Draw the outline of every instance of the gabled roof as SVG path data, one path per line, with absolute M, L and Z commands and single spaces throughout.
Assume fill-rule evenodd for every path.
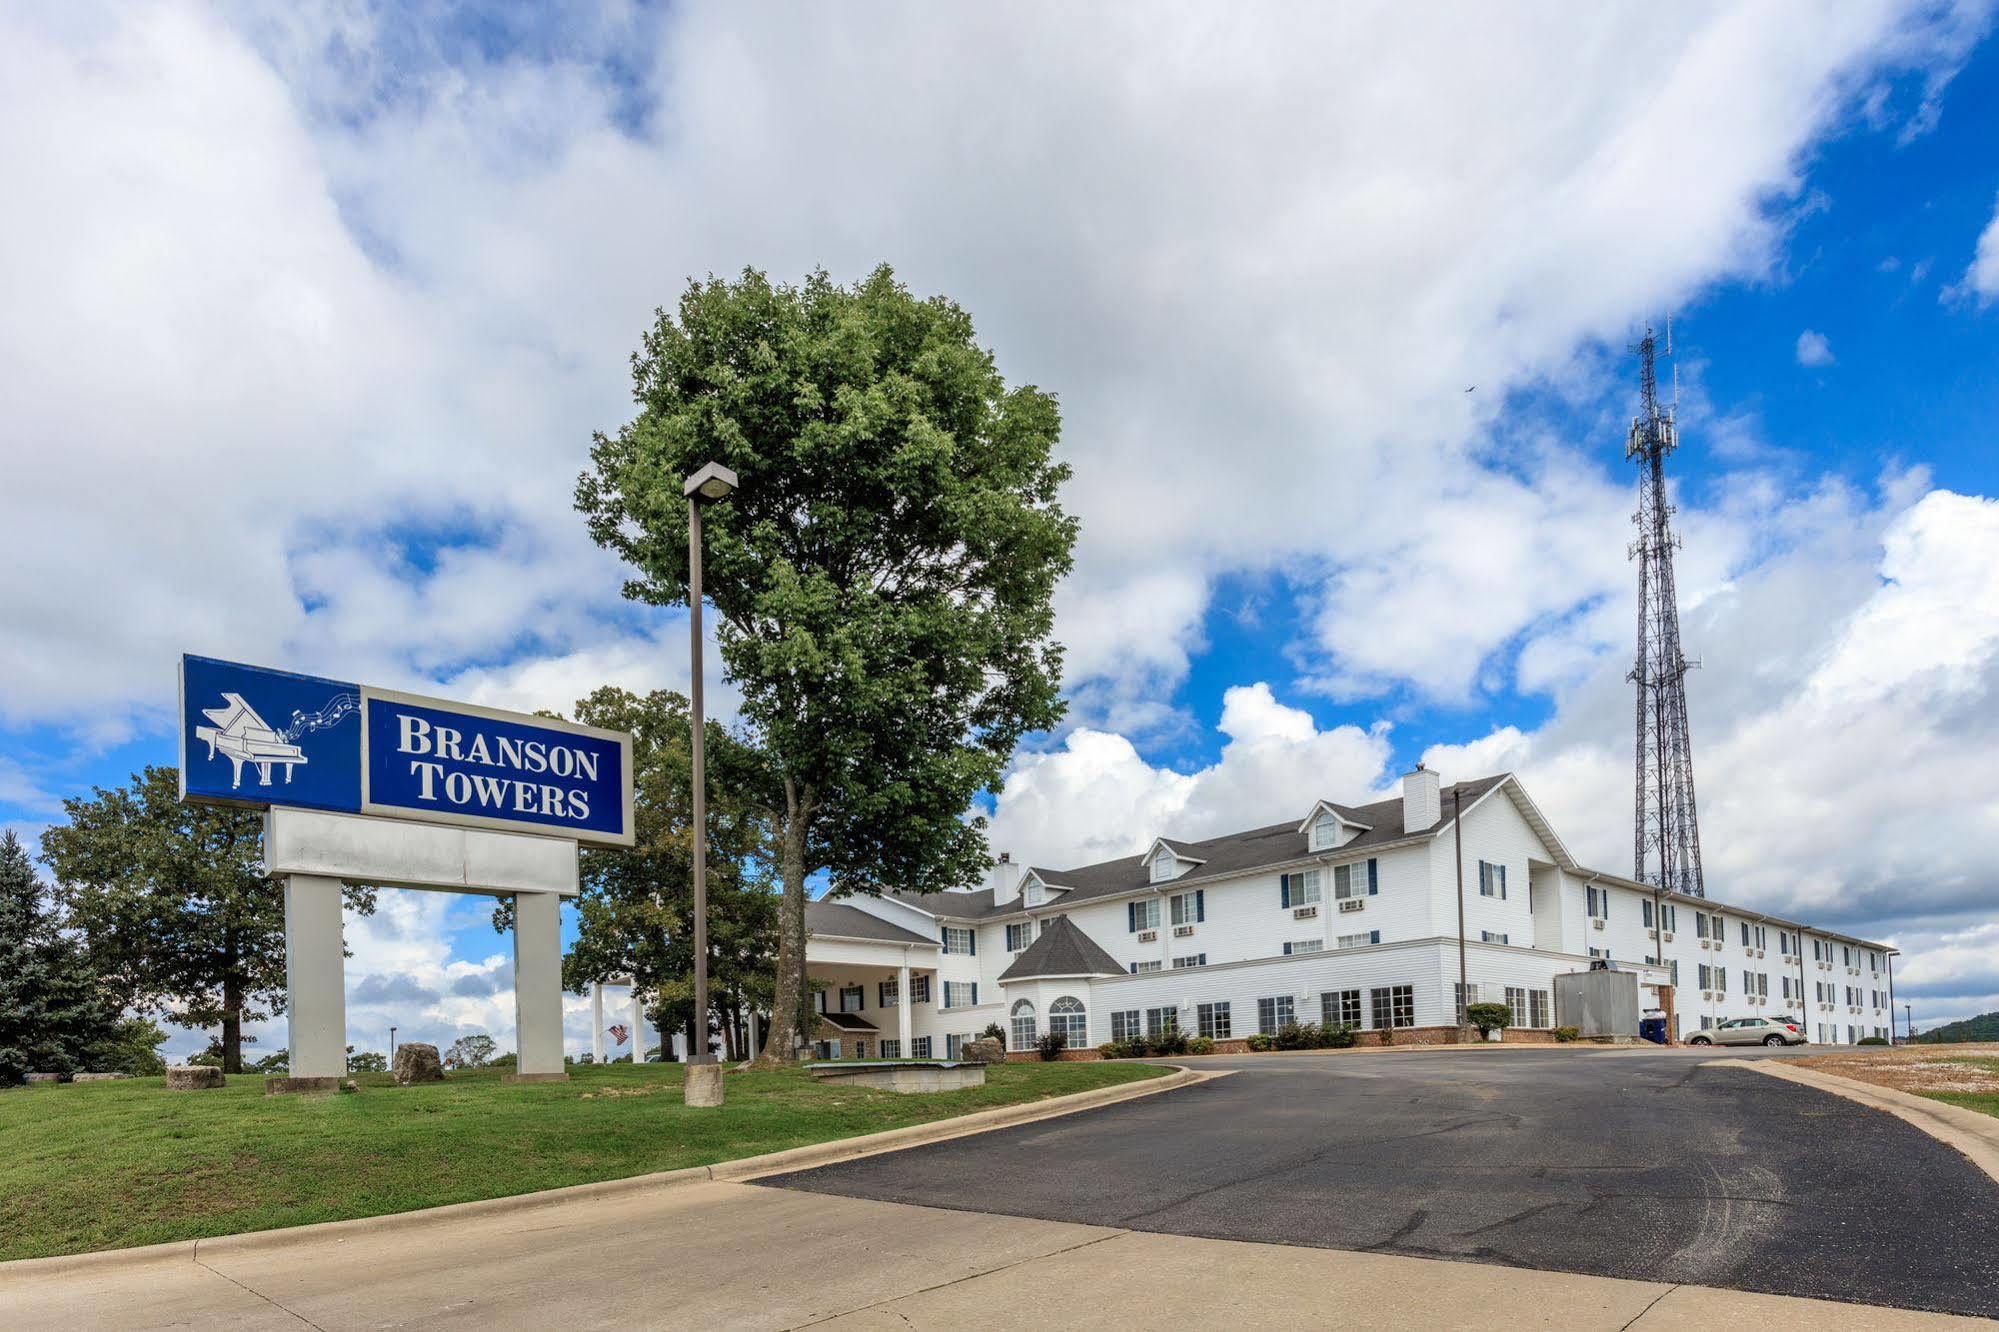
M 817 1019 L 838 1030 L 860 1032 L 877 1032 L 878 1028 L 859 1014 L 833 1011 L 818 1013 Z
M 1404 833 L 1402 799 L 1395 798 L 1358 806 L 1333 806 L 1347 821 L 1364 829 L 1331 853 L 1310 850 L 1309 828 L 1290 821 L 1198 841 L 1160 838 L 1143 854 L 1065 870 L 1034 866 L 1031 871 L 1048 886 L 1069 889 L 1060 902 L 1061 909 L 1099 898 L 1159 891 L 1181 891 L 1185 885 L 1328 855 L 1344 858 L 1381 847 L 1434 836 L 1450 825 L 1455 791 L 1468 813 L 1478 801 L 1505 785 L 1518 805 L 1526 799 L 1513 775 L 1503 773 L 1442 788 L 1439 818 L 1428 827 Z M 884 896 L 929 914 L 961 921 L 1022 914 L 1026 910 L 1018 900 L 994 905 L 990 889 L 972 893 L 889 893 Z M 1147 857 L 1163 842 L 1179 856 L 1202 863 L 1177 879 L 1153 883 L 1149 878 Z M 1565 869 L 1573 864 L 1535 808 L 1527 801 L 1522 813 L 1547 840 Z
M 1369 825 L 1360 820 L 1353 809 L 1328 800 L 1320 799 L 1298 825 L 1297 831 L 1308 836 L 1312 825 L 1322 813 L 1330 813 L 1343 824 L 1364 831 L 1369 831 Z
M 808 935 L 939 947 L 939 940 L 918 934 L 854 906 L 821 901 L 811 901 L 806 904 L 805 912 Z
M 1126 969 L 1065 916 L 1057 916 L 1050 919 L 1040 935 L 998 978 L 1003 982 L 1043 977 L 1099 976 L 1124 974 Z

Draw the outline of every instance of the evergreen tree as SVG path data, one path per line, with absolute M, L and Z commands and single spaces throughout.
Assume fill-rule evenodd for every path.
M 68 1073 L 84 1070 L 91 1052 L 112 1038 L 119 1027 L 119 1008 L 88 964 L 82 949 L 62 931 L 27 851 L 10 829 L 0 839 L 0 1086 L 21 1083 L 29 1071 Z
M 149 766 L 126 786 L 64 801 L 68 822 L 46 831 L 42 844 L 70 924 L 82 932 L 92 964 L 111 984 L 124 1005 L 190 1027 L 218 1026 L 222 1068 L 242 1072 L 243 1023 L 282 1012 L 285 996 L 283 886 L 261 868 L 262 815 L 254 810 L 182 803 L 175 768 Z M 346 906 L 364 914 L 374 911 L 373 889 L 348 887 Z

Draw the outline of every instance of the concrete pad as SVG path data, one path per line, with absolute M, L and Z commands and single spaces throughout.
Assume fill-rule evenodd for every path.
M 299 1328 L 299 1320 L 255 1293 L 186 1258 L 140 1264 L 106 1265 L 0 1279 L 0 1328 L 123 1328 L 190 1327 L 240 1329 Z
M 1475 1329 L 1516 1328 L 1621 1329 L 1672 1288 L 1661 1284 L 1394 1256 L 1126 1232 L 1092 1244 L 872 1306 L 823 1325 L 830 1329 L 961 1327 L 1038 1329 L 1231 1328 Z

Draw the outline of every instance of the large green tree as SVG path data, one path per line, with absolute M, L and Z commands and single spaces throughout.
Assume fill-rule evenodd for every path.
M 710 460 L 734 469 L 741 489 L 705 515 L 705 591 L 718 613 L 722 661 L 743 697 L 742 713 L 775 769 L 782 906 L 771 1030 L 760 1063 L 790 1062 L 809 1029 L 804 916 L 807 877 L 824 870 L 835 894 L 939 890 L 975 882 L 988 860 L 982 823 L 964 816 L 975 795 L 996 787 L 1020 736 L 1058 721 L 1060 648 L 1051 641 L 1053 587 L 1070 566 L 1075 526 L 1057 502 L 1068 469 L 1051 458 L 1060 428 L 1055 398 L 1031 386 L 1007 386 L 964 310 L 942 297 L 915 298 L 884 265 L 852 288 L 815 273 L 800 286 L 773 284 L 760 272 L 689 285 L 675 313 L 661 311 L 633 361 L 637 416 L 612 437 L 598 436 L 576 496 L 594 537 L 637 569 L 626 594 L 661 606 L 688 600 L 688 520 L 681 480 Z
M 219 1026 L 223 1065 L 227 1072 L 242 1072 L 243 1023 L 283 1011 L 285 992 L 283 887 L 261 867 L 262 815 L 253 810 L 181 803 L 176 769 L 150 765 L 126 786 L 64 801 L 67 822 L 47 829 L 41 842 L 70 924 L 82 932 L 91 962 L 126 1006 L 191 1027 Z M 347 906 L 366 915 L 375 909 L 373 889 L 347 888 Z
M 10 829 L 0 836 L 0 1086 L 21 1083 L 30 1070 L 69 1074 L 85 1068 L 93 1053 L 108 1044 L 118 1032 L 120 1008 L 89 964 L 75 940 L 62 930 L 47 890 L 36 874 L 30 855 Z
M 564 984 L 580 993 L 590 982 L 616 975 L 634 976 L 647 1012 L 662 1029 L 686 1028 L 693 1017 L 693 937 L 690 713 L 686 697 L 668 690 L 641 695 L 605 686 L 578 703 L 574 719 L 589 725 L 630 732 L 634 736 L 635 844 L 632 848 L 591 848 L 582 852 L 578 940 L 564 962 Z M 771 771 L 766 754 L 712 721 L 706 726 L 706 753 L 713 791 L 708 803 L 710 1002 L 723 1030 L 727 1057 L 740 1057 L 736 1036 L 747 1014 L 770 1008 L 778 913 L 772 870 Z

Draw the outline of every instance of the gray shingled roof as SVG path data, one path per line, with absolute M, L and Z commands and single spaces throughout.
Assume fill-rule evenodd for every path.
M 837 1012 L 824 1012 L 817 1015 L 820 1020 L 837 1029 L 858 1032 L 876 1032 L 878 1028 L 859 1014 Z
M 1001 982 L 1046 976 L 1086 976 L 1123 974 L 1126 969 L 1065 916 L 1050 917 L 1039 936 L 999 977 Z
M 1162 838 L 1177 854 L 1203 862 L 1188 872 L 1187 879 L 1242 873 L 1304 859 L 1312 855 L 1307 834 L 1295 820 L 1200 841 Z M 1343 854 L 1438 831 L 1450 823 L 1455 788 L 1467 807 L 1508 778 L 1506 773 L 1444 787 L 1441 793 L 1441 817 L 1429 827 L 1412 834 L 1403 831 L 1402 799 L 1397 798 L 1357 807 L 1325 802 L 1348 820 L 1367 828 L 1339 849 Z M 1031 869 L 1048 886 L 1066 889 L 1048 903 L 1055 907 L 1150 889 L 1149 871 L 1141 854 L 1068 870 Z M 972 893 L 890 893 L 885 896 L 918 909 L 954 919 L 975 920 L 1024 911 L 1018 900 L 994 906 L 990 888 Z
M 808 934 L 883 941 L 901 944 L 922 944 L 937 945 L 939 941 L 913 932 L 853 906 L 812 900 L 806 904 L 806 925 Z

